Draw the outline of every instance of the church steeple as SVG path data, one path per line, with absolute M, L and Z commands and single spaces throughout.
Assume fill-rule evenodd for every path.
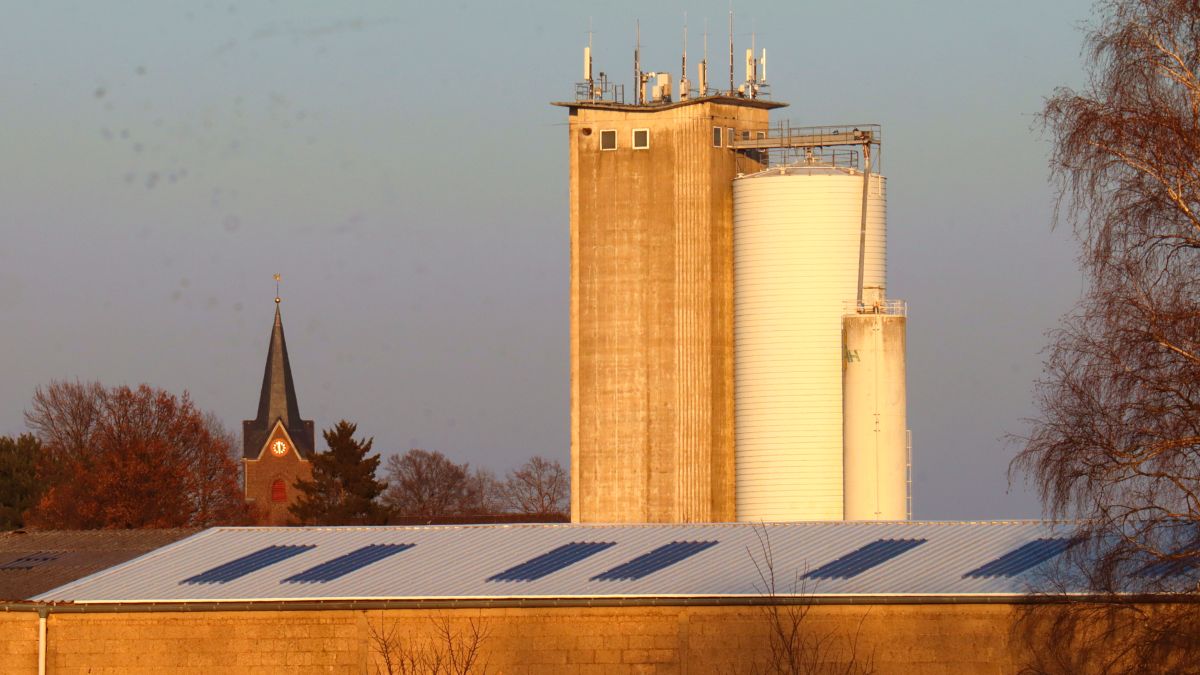
M 256 460 L 277 423 L 282 424 L 294 443 L 300 455 L 307 459 L 313 454 L 315 443 L 313 421 L 301 419 L 284 334 L 278 297 L 276 297 L 276 309 L 269 344 L 256 419 L 243 422 L 244 458 Z

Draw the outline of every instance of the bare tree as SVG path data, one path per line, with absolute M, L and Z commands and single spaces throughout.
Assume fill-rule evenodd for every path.
M 381 614 L 378 627 L 368 622 L 369 637 L 375 658 L 375 673 L 382 675 L 486 675 L 489 671 L 483 648 L 490 637 L 490 629 L 485 620 L 479 617 L 468 618 L 465 626 L 457 627 L 445 614 L 430 619 L 429 633 L 424 635 L 403 634 L 396 623 L 387 624 Z
M 470 482 L 469 465 L 454 463 L 438 451 L 430 452 L 419 449 L 413 449 L 403 455 L 394 455 L 388 458 L 386 476 L 388 487 L 382 498 L 385 505 L 399 515 L 432 517 L 463 514 L 470 505 Z
M 463 508 L 465 514 L 499 514 L 507 510 L 504 496 L 504 485 L 497 479 L 494 470 L 478 467 L 467 477 L 467 485 Z
M 759 576 L 756 588 L 762 595 L 762 607 L 768 627 L 767 661 L 765 665 L 756 663 L 749 668 L 752 674 L 791 675 L 867 675 L 874 672 L 874 653 L 861 656 L 859 642 L 867 612 L 860 617 L 853 633 L 848 635 L 834 628 L 821 630 L 808 618 L 813 606 L 812 599 L 813 591 L 807 587 L 807 568 L 794 571 L 789 579 L 781 580 L 770 542 L 768 528 L 758 525 L 754 530 L 759 542 L 759 551 L 747 550 Z
M 1020 672 L 1024 675 L 1072 675 L 1088 673 L 1117 675 L 1127 673 L 1199 673 L 1200 667 L 1195 662 L 1196 647 L 1200 638 L 1193 604 L 1090 601 L 1086 602 L 1047 602 L 1026 604 L 1019 607 L 1011 643 L 1027 648 L 1026 659 Z
M 1089 33 L 1088 84 L 1082 91 L 1059 89 L 1046 103 L 1042 119 L 1055 144 L 1050 167 L 1060 195 L 1058 218 L 1070 224 L 1079 242 L 1087 289 L 1078 306 L 1052 334 L 1043 376 L 1037 383 L 1036 401 L 1039 411 L 1011 467 L 1011 476 L 1023 474 L 1041 493 L 1047 515 L 1082 519 L 1067 584 L 1119 603 L 1132 592 L 1195 593 L 1196 582 L 1178 574 L 1200 562 L 1200 304 L 1200 3 L 1195 0 L 1113 0 L 1100 4 L 1101 18 Z M 1107 672 L 1158 672 L 1166 661 L 1144 662 L 1134 656 L 1113 661 Z M 1177 644 L 1145 633 L 1136 643 Z M 1158 628 L 1135 621 L 1121 625 Z
M 560 463 L 539 456 L 534 456 L 518 469 L 509 472 L 503 487 L 504 502 L 508 510 L 519 513 L 538 515 L 554 515 L 566 513 L 568 506 L 569 479 L 566 472 Z

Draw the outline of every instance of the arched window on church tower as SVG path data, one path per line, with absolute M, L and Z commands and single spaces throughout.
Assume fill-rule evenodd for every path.
M 277 479 L 272 482 L 270 493 L 272 502 L 282 502 L 286 501 L 286 483 L 281 479 Z

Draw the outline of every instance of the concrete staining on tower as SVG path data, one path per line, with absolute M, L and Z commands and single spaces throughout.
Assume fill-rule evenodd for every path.
M 896 519 L 894 426 L 904 429 L 903 334 L 860 345 L 872 366 L 858 368 L 852 393 L 843 392 L 843 314 L 884 314 L 890 305 L 883 298 L 885 244 L 883 178 L 870 173 L 869 152 L 880 143 L 878 126 L 848 129 L 770 127 L 769 110 L 787 105 L 762 98 L 768 87 L 752 53 L 746 56 L 746 81 L 719 92 L 707 88 L 707 57 L 700 64 L 697 90 L 682 87 L 675 102 L 668 74 L 643 72 L 635 49 L 634 104 L 624 103 L 624 88 L 601 74 L 593 79 L 590 44 L 575 100 L 555 104 L 569 109 L 571 274 L 570 303 L 572 521 L 577 522 L 716 522 L 738 520 L 841 520 L 846 513 L 866 519 Z M 870 425 L 848 449 L 843 442 L 844 398 Z M 880 401 L 888 416 L 888 434 L 879 435 Z M 899 493 L 907 497 L 906 476 L 900 475 Z M 843 150 L 861 147 L 861 157 Z

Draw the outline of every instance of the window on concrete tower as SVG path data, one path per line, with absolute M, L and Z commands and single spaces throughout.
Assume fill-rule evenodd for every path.
M 713 126 L 713 147 L 722 147 L 722 128 L 718 126 Z
M 281 479 L 277 479 L 271 483 L 270 497 L 272 502 L 282 502 L 286 501 L 286 483 Z
M 617 132 L 614 128 L 609 130 L 601 130 L 600 134 L 601 146 L 601 150 L 615 150 L 617 147 Z
M 634 129 L 632 136 L 632 145 L 633 149 L 649 149 L 649 129 Z

